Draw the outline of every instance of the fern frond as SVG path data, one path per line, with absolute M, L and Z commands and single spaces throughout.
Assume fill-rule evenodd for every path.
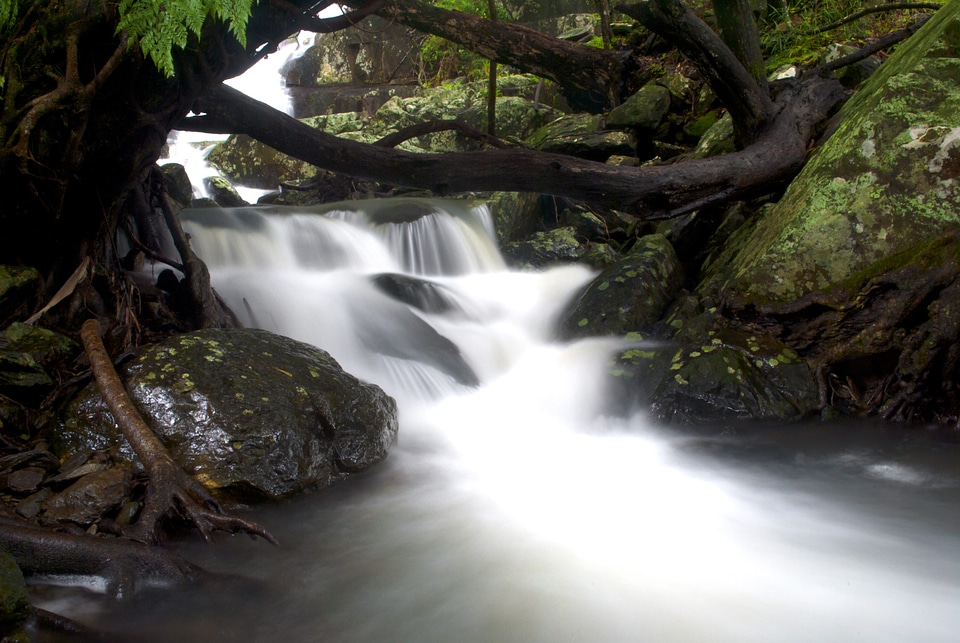
M 120 18 L 116 32 L 126 31 L 129 38 L 129 47 L 139 45 L 145 57 L 149 57 L 168 78 L 175 74 L 173 59 L 174 46 L 183 50 L 191 35 L 199 37 L 205 20 L 210 17 L 227 23 L 229 31 L 244 47 L 246 43 L 246 28 L 254 0 L 122 0 L 118 6 Z M 1 3 L 16 0 L 0 0 Z

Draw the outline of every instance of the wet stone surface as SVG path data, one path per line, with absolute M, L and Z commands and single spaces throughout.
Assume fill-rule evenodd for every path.
M 332 483 L 381 461 L 397 438 L 396 403 L 378 387 L 361 382 L 343 370 L 328 353 L 309 345 L 257 329 L 200 331 L 179 336 L 149 347 L 119 373 L 142 415 L 167 448 L 175 462 L 220 496 L 245 501 L 278 499 Z M 135 456 L 92 383 L 69 404 L 53 434 L 52 446 L 61 457 L 86 449 L 107 450 L 119 460 L 135 461 Z

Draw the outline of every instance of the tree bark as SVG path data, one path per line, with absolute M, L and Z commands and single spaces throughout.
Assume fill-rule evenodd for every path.
M 765 83 L 765 65 L 761 49 L 759 33 L 749 0 L 713 0 L 714 12 L 722 39 L 732 51 L 754 80 L 762 87 Z
M 718 157 L 660 166 L 622 167 L 524 149 L 508 149 L 442 154 L 421 154 L 367 145 L 318 131 L 223 84 L 212 88 L 194 105 L 194 111 L 202 111 L 273 148 L 327 170 L 357 178 L 413 188 L 428 189 L 439 195 L 482 190 L 531 191 L 567 197 L 636 213 L 649 219 L 676 216 L 715 202 L 742 198 L 790 180 L 802 165 L 816 125 L 846 96 L 841 86 L 833 79 L 816 78 L 785 88 L 778 97 L 776 118 L 756 142 L 742 151 Z

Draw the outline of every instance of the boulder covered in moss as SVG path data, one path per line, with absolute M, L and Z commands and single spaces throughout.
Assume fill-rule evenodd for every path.
M 920 31 L 902 45 L 839 111 L 837 128 L 797 177 L 774 209 L 733 235 L 722 263 L 707 279 L 702 289 L 735 307 L 776 305 L 796 300 L 812 292 L 823 290 L 888 257 L 960 227 L 960 87 L 955 80 L 960 76 L 960 5 L 951 2 L 938 11 Z
M 322 487 L 374 465 L 385 458 L 397 435 L 397 411 L 395 401 L 375 385 L 364 383 L 342 370 L 329 354 L 310 345 L 261 330 L 199 330 L 145 348 L 136 359 L 123 367 L 119 373 L 139 410 L 176 462 L 216 494 L 245 501 L 284 498 L 312 488 Z M 52 443 L 61 458 L 85 449 L 110 450 L 117 459 L 136 460 L 131 448 L 122 436 L 93 382 L 70 403 L 52 433 Z
M 523 241 L 509 243 L 503 250 L 504 257 L 508 264 L 516 268 L 527 270 L 537 269 L 559 264 L 579 262 L 585 255 L 586 249 L 576 237 L 576 231 L 571 225 L 543 232 L 536 232 Z
M 678 294 L 683 283 L 683 270 L 671 244 L 661 234 L 642 236 L 631 250 L 597 276 L 580 294 L 561 319 L 558 330 L 559 337 L 566 339 L 604 335 L 624 335 L 631 332 L 644 333 L 656 324 L 668 306 Z
M 37 296 L 40 290 L 40 281 L 39 274 L 35 269 L 28 267 L 0 265 L 0 325 L 22 310 L 26 303 Z
M 817 412 L 820 402 L 817 384 L 812 371 L 803 359 L 790 347 L 768 334 L 732 328 L 715 313 L 706 312 L 678 326 L 675 336 L 668 342 L 644 342 L 638 335 L 636 344 L 617 352 L 609 369 L 614 408 L 623 413 L 641 409 L 660 422 L 683 424 L 700 424 L 736 419 L 788 421 L 798 419 Z
M 544 152 L 570 155 L 590 160 L 603 162 L 612 156 L 636 156 L 637 143 L 635 137 L 628 132 L 607 130 L 602 129 L 602 119 L 600 115 L 584 114 L 573 114 L 560 117 L 534 132 L 526 141 L 529 146 Z

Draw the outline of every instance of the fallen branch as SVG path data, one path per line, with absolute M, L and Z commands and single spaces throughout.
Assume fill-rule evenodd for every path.
M 943 5 L 939 3 L 919 2 L 915 3 L 911 2 L 904 2 L 902 3 L 888 3 L 866 8 L 827 25 L 813 29 L 810 33 L 814 34 L 818 34 L 833 30 L 867 15 L 874 13 L 897 10 L 924 10 L 931 9 L 936 11 Z
M 911 36 L 925 24 L 928 17 L 905 28 L 889 34 L 855 52 L 824 64 L 815 69 L 815 73 L 831 72 L 856 63 L 876 53 L 905 40 Z
M 276 544 L 275 539 L 260 525 L 242 518 L 224 514 L 219 504 L 196 479 L 188 475 L 176 465 L 163 445 L 136 410 L 106 351 L 100 338 L 98 321 L 91 319 L 82 324 L 80 336 L 101 394 L 122 432 L 146 470 L 149 480 L 144 508 L 129 535 L 134 538 L 150 542 L 158 540 L 159 522 L 174 511 L 198 528 L 205 540 L 210 540 L 213 531 L 243 532 L 262 537 L 269 542 Z
M 689 211 L 690 206 L 738 199 L 769 189 L 769 184 L 789 181 L 803 165 L 816 126 L 847 96 L 838 80 L 825 78 L 809 78 L 785 87 L 778 95 L 772 122 L 754 144 L 736 153 L 660 166 L 624 167 L 520 148 L 450 153 L 415 153 L 356 142 L 317 130 L 223 84 L 210 89 L 194 104 L 194 111 L 203 111 L 231 124 L 235 131 L 246 134 L 279 151 L 329 171 L 364 180 L 376 181 L 400 187 L 431 190 L 439 196 L 472 191 L 532 191 L 571 198 L 648 217 L 677 216 Z

